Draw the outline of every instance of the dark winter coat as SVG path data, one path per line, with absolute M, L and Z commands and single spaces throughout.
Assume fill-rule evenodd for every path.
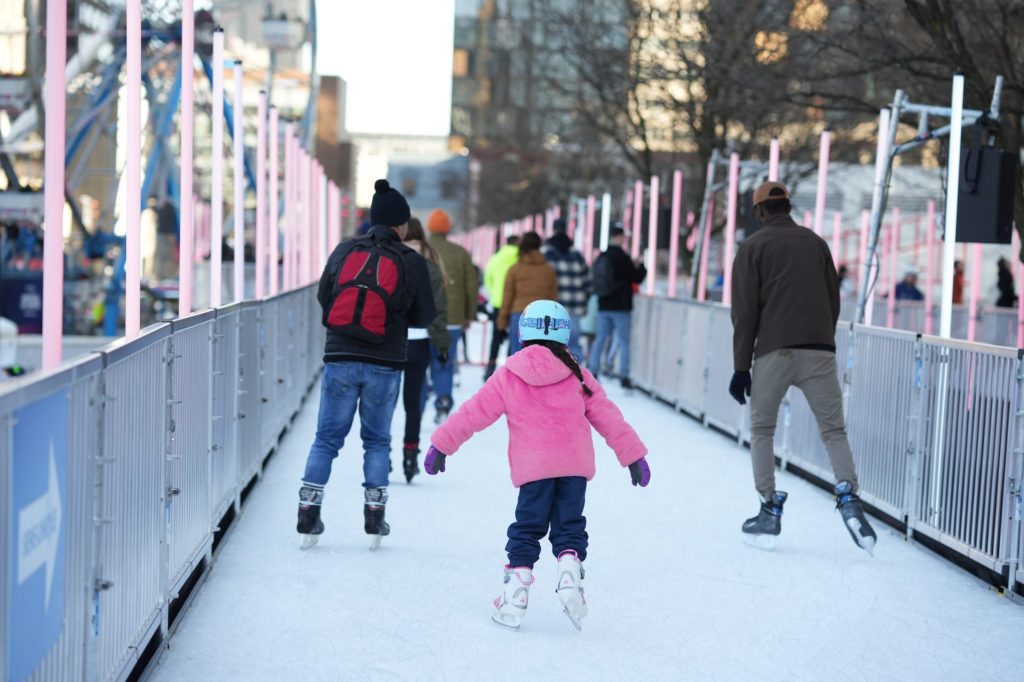
M 591 287 L 589 268 L 582 254 L 573 248 L 573 244 L 566 233 L 558 232 L 548 239 L 544 252 L 545 258 L 555 268 L 558 288 L 558 302 L 564 306 L 569 313 L 582 316 L 586 314 L 588 299 Z
M 324 362 L 356 361 L 402 369 L 406 361 L 408 326 L 427 328 L 434 319 L 436 313 L 426 261 L 421 255 L 401 242 L 397 233 L 391 228 L 383 226 L 373 226 L 368 235 L 381 242 L 388 242 L 402 255 L 405 273 L 405 291 L 392 295 L 392 302 L 401 304 L 389 310 L 384 342 L 380 344 L 368 343 L 328 328 L 325 341 Z M 317 297 L 323 311 L 324 326 L 331 302 L 330 294 L 342 261 L 351 246 L 351 240 L 345 240 L 336 247 L 329 258 L 320 280 Z
M 611 260 L 613 276 L 616 288 L 611 294 L 598 297 L 598 311 L 633 311 L 633 285 L 643 282 L 647 274 L 646 267 L 642 264 L 638 267 L 624 250 L 618 245 L 612 244 L 598 257 L 602 259 L 606 258 Z
M 754 234 L 743 241 L 737 251 L 732 271 L 732 291 L 731 314 L 734 330 L 733 339 L 734 367 L 736 371 L 750 371 L 753 358 L 787 347 L 835 348 L 835 329 L 840 307 L 838 276 L 828 244 L 811 230 L 796 224 L 787 213 L 770 216 Z

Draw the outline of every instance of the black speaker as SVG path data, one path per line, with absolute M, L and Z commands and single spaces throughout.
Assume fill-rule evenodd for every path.
M 972 243 L 1010 244 L 1013 224 L 1014 192 L 1017 164 L 1013 154 L 993 147 L 963 147 L 959 183 L 956 242 Z

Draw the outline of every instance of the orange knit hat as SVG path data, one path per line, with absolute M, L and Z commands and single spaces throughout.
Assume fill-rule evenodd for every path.
M 427 226 L 428 231 L 432 233 L 448 233 L 451 229 L 451 222 L 446 212 L 440 209 L 435 209 L 429 216 Z

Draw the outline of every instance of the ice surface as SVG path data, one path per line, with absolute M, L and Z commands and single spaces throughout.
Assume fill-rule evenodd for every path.
M 151 679 L 156 680 L 632 680 L 1024 680 L 1024 606 L 1000 596 L 976 578 L 876 522 L 879 539 L 873 559 L 851 541 L 829 494 L 790 474 L 778 473 L 778 488 L 789 491 L 782 532 L 772 553 L 750 548 L 741 539 L 740 524 L 759 509 L 746 448 L 639 392 L 626 396 L 614 381 L 606 389 L 647 444 L 653 479 L 647 488 L 635 487 L 597 433 L 597 475 L 588 488 L 586 511 L 590 544 L 584 584 L 589 612 L 577 634 L 556 597 L 556 562 L 546 542 L 522 630 L 510 633 L 491 622 L 491 601 L 501 592 L 507 524 L 513 521 L 516 493 L 509 480 L 504 419 L 469 442 L 438 476 L 418 475 L 410 486 L 400 473 L 404 413 L 399 405 L 393 422 L 394 468 L 387 514 L 392 531 L 376 552 L 369 551 L 363 530 L 361 453 L 357 425 L 339 456 L 325 494 L 323 517 L 326 529 L 316 546 L 303 552 L 295 528 L 298 484 L 315 429 L 319 388 L 310 396 L 252 494 Z M 481 385 L 482 367 L 462 366 L 455 407 Z M 423 418 L 421 449 L 425 451 L 434 420 L 430 406 Z

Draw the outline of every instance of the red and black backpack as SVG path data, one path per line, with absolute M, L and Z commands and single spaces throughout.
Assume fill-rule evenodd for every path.
M 385 341 L 389 324 L 393 318 L 392 311 L 399 309 L 407 294 L 404 260 L 398 246 L 384 242 L 377 242 L 371 234 L 351 239 L 349 251 L 340 259 L 334 279 L 329 305 L 326 309 L 325 324 L 328 328 L 365 342 L 379 344 Z

